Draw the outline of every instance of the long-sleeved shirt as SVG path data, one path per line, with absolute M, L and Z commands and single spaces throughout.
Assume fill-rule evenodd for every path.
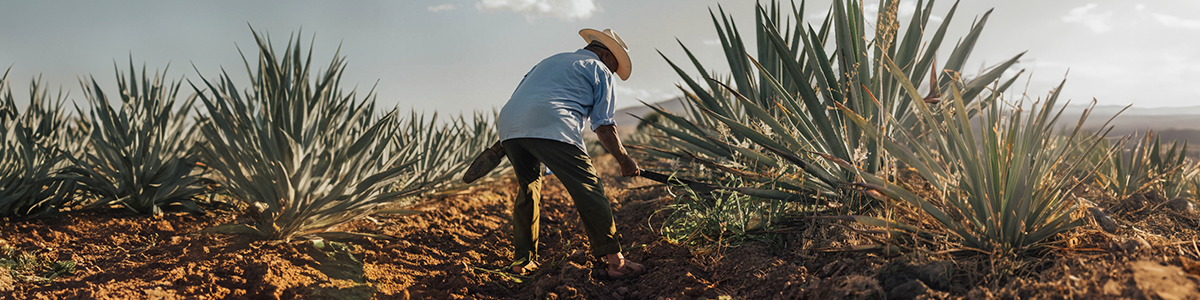
M 585 123 L 589 123 L 591 131 L 603 125 L 615 124 L 614 113 L 613 75 L 594 52 L 583 49 L 574 52 L 556 54 L 541 61 L 525 76 L 501 111 L 497 121 L 501 141 L 516 138 L 543 138 L 572 144 L 586 151 L 582 137 L 582 132 Z

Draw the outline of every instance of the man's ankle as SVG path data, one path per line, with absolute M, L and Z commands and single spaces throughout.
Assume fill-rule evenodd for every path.
M 610 265 L 615 263 L 619 265 L 624 259 L 624 257 L 622 253 L 618 252 L 619 253 L 610 254 L 606 255 L 605 258 Z

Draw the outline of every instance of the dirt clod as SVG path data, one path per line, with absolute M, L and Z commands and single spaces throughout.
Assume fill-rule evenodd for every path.
M 1117 203 L 1117 204 L 1112 211 L 1118 214 L 1126 214 L 1138 212 L 1150 205 L 1149 201 L 1146 196 L 1140 193 L 1137 193 L 1129 196 Z
M 1163 205 L 1169 209 L 1177 212 L 1184 213 L 1190 213 L 1195 211 L 1194 205 L 1190 199 L 1183 197 L 1179 197 L 1166 202 Z
M 0 290 L 5 292 L 13 290 L 15 282 L 7 268 L 0 267 Z
M 1116 233 L 1119 228 L 1118 224 L 1107 214 L 1101 210 L 1094 207 L 1090 207 L 1087 209 L 1093 219 L 1100 228 L 1109 233 Z
M 910 280 L 909 282 L 899 285 L 891 290 L 888 295 L 888 299 L 915 299 L 920 296 L 929 293 L 930 291 L 929 287 L 920 280 Z
M 1133 271 L 1134 278 L 1137 283 L 1138 288 L 1142 290 L 1149 295 L 1154 295 L 1166 300 L 1189 299 L 1200 299 L 1200 292 L 1198 292 L 1197 285 L 1195 281 L 1187 276 L 1179 266 L 1165 266 L 1159 263 L 1150 261 L 1139 261 L 1131 264 L 1130 267 Z
M 806 295 L 800 298 L 815 299 L 884 299 L 885 293 L 877 281 L 873 278 L 857 275 L 849 275 L 836 277 L 825 280 L 818 280 L 813 283 L 813 288 L 807 291 Z
M 1138 236 L 1134 236 L 1130 237 L 1123 237 L 1124 240 L 1121 245 L 1122 250 L 1127 253 L 1135 253 L 1142 249 L 1146 249 L 1152 246 L 1146 241 L 1146 240 Z

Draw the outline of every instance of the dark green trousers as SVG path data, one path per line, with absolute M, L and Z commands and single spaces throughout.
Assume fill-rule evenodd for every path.
M 557 176 L 569 193 L 580 216 L 590 242 L 592 254 L 597 257 L 620 252 L 621 248 L 617 238 L 611 206 L 589 157 L 584 151 L 573 145 L 555 140 L 532 138 L 519 138 L 503 141 L 503 146 L 517 176 L 519 186 L 512 214 L 511 224 L 513 228 L 514 260 L 519 261 L 536 261 L 539 232 L 540 193 L 542 184 L 542 163 Z

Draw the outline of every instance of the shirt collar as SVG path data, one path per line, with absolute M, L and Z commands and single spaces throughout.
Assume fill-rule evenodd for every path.
M 597 54 L 589 50 L 585 49 L 580 49 L 575 52 L 577 54 L 582 54 L 587 55 L 598 60 L 600 59 Z

